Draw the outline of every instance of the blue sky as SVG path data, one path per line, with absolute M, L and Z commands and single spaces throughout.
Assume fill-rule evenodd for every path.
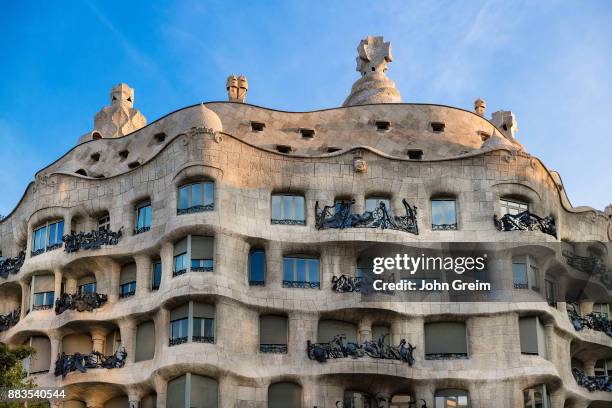
M 486 98 L 489 113 L 501 109 L 515 111 L 519 123 L 518 139 L 550 168 L 560 172 L 573 205 L 589 205 L 602 210 L 612 199 L 612 135 L 609 129 L 612 107 L 612 2 L 608 1 L 405 1 L 367 1 L 260 1 L 256 2 L 194 1 L 6 2 L 0 15 L 0 51 L 0 215 L 12 211 L 35 172 L 50 163 L 72 147 L 79 136 L 92 128 L 94 114 L 107 103 L 110 86 L 123 81 L 136 88 L 136 105 L 150 122 L 173 110 L 201 101 L 226 100 L 225 81 L 228 73 L 245 74 L 249 81 L 248 102 L 278 109 L 300 111 L 339 106 L 358 77 L 354 60 L 358 41 L 367 35 L 382 35 L 392 43 L 394 60 L 387 73 L 396 83 L 405 102 L 440 103 L 471 109 L 475 97 Z

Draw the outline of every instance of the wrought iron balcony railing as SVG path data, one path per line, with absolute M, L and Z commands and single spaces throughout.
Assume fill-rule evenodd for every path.
M 208 211 L 213 211 L 214 209 L 214 205 L 212 202 L 211 204 L 203 205 L 198 205 L 186 208 L 181 208 L 177 209 L 177 215 L 180 215 L 196 213 Z
M 566 259 L 567 264 L 572 267 L 586 273 L 599 278 L 602 283 L 608 290 L 612 290 L 612 271 L 608 271 L 603 259 L 593 256 L 585 257 L 576 255 L 572 252 L 565 250 L 561 253 Z
M 432 224 L 432 230 L 435 231 L 439 231 L 456 230 L 459 228 L 458 227 L 457 223 L 453 223 L 451 224 Z
M 506 214 L 499 218 L 494 214 L 494 224 L 499 231 L 514 231 L 518 230 L 533 231 L 540 231 L 556 238 L 557 236 L 555 222 L 551 216 L 541 217 L 529 212 L 529 209 L 515 215 Z
M 184 337 L 180 337 L 170 338 L 169 341 L 169 346 L 173 346 L 183 344 L 188 342 L 188 337 L 186 336 L 182 336 Z
M 34 305 L 32 308 L 33 311 L 44 310 L 48 310 L 53 308 L 53 304 L 44 304 L 40 305 Z
M 58 249 L 62 247 L 62 243 L 55 243 L 57 244 L 50 245 L 45 248 L 41 248 L 31 251 L 31 255 L 32 257 L 37 256 L 43 253 L 51 251 Z
M 25 260 L 25 251 L 21 251 L 17 256 L 12 258 L 8 258 L 0 260 L 0 277 L 5 278 L 10 274 L 14 274 L 18 273 L 23 264 Z
M 249 280 L 249 286 L 265 286 L 265 281 L 261 280 Z
M 319 282 L 297 281 L 287 280 L 283 280 L 283 287 L 286 288 L 292 288 L 313 289 L 318 289 L 320 288 L 320 284 Z
M 5 315 L 0 315 L 0 331 L 3 331 L 7 330 L 15 325 L 19 322 L 20 318 L 21 308 L 17 308 L 17 309 L 12 311 Z
M 590 376 L 585 373 L 577 368 L 572 368 L 572 373 L 578 385 L 579 385 L 585 388 L 590 392 L 595 391 L 599 391 L 612 392 L 612 376 Z
M 338 276 L 332 276 L 332 291 L 339 293 L 360 292 L 362 288 L 363 281 L 363 277 L 358 277 L 347 275 L 342 275 Z
M 404 198 L 402 202 L 405 208 L 406 214 L 401 216 L 392 216 L 383 201 L 374 211 L 366 211 L 362 214 L 353 214 L 352 208 L 354 201 L 340 202 L 330 206 L 325 206 L 321 209 L 317 200 L 315 205 L 316 229 L 320 229 L 371 228 L 392 229 L 412 233 L 418 235 L 418 228 L 416 216 L 417 212 L 417 208 L 409 205 Z
M 366 340 L 362 345 L 352 342 L 344 343 L 346 336 L 338 333 L 330 343 L 313 343 L 307 340 L 307 354 L 309 359 L 324 362 L 330 359 L 344 358 L 348 357 L 355 358 L 360 358 L 366 356 L 373 358 L 399 360 L 408 363 L 411 367 L 415 361 L 413 353 L 416 348 L 409 343 L 403 338 L 398 346 L 390 346 L 385 343 L 385 338 L 389 335 L 384 335 L 379 338 L 377 342 Z
M 174 270 L 173 273 L 173 277 L 179 276 L 185 274 L 187 271 L 187 269 L 182 269 L 178 270 Z
M 425 357 L 426 360 L 445 360 L 464 359 L 468 359 L 468 354 L 466 353 L 437 353 L 435 354 L 426 354 Z
M 514 282 L 513 285 L 514 289 L 528 289 L 529 287 L 528 283 L 526 283 Z
M 55 364 L 55 368 L 54 373 L 56 377 L 61 375 L 64 379 L 68 373 L 78 370 L 83 373 L 87 372 L 87 369 L 103 368 L 110 369 L 124 367 L 127 356 L 127 352 L 123 346 L 120 346 L 117 350 L 114 355 L 109 356 L 105 356 L 99 352 L 95 351 L 89 354 L 84 354 L 76 353 L 72 355 L 68 355 L 63 353 L 59 354 Z
M 73 294 L 63 293 L 55 304 L 55 313 L 59 315 L 60 314 L 67 310 L 77 310 L 78 312 L 89 311 L 102 307 L 107 300 L 107 295 L 103 294 L 93 293 Z
M 277 225 L 306 225 L 306 221 L 304 220 L 290 219 L 271 219 L 271 223 Z
M 142 227 L 134 229 L 134 233 L 135 235 L 149 231 L 152 228 L 149 226 L 146 226 Z
M 126 298 L 134 296 L 136 292 L 135 290 L 130 290 L 132 291 L 123 292 L 119 294 L 119 298 L 123 299 Z
M 287 354 L 288 350 L 288 348 L 287 344 L 260 344 L 260 352 L 264 353 L 277 354 Z
M 194 336 L 196 335 L 192 336 L 192 341 L 194 342 L 205 343 L 214 344 L 215 340 L 214 336 Z
M 600 331 L 612 337 L 612 322 L 604 315 L 596 313 L 592 313 L 582 316 L 577 312 L 575 305 L 568 303 L 566 309 L 567 307 L 568 316 L 572 324 L 576 331 L 582 331 L 585 327 L 596 331 Z
M 72 232 L 68 235 L 64 235 L 62 239 L 65 244 L 64 250 L 68 253 L 77 252 L 80 250 L 90 250 L 99 249 L 103 246 L 117 245 L 122 236 L 122 228 L 119 231 L 115 232 L 108 230 L 93 230 L 89 232 L 82 232 L 78 233 Z
M 193 267 L 192 265 L 191 270 L 193 272 L 212 272 L 214 271 L 214 267 L 212 266 L 201 266 Z

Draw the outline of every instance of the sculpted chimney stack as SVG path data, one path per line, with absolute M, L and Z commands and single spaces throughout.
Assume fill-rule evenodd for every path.
M 227 80 L 226 84 L 226 88 L 228 93 L 228 101 L 235 102 L 244 103 L 246 99 L 246 94 L 248 90 L 248 83 L 246 78 L 243 74 L 238 77 L 234 75 L 230 75 Z

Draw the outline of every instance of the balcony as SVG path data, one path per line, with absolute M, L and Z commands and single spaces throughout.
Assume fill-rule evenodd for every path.
M 319 289 L 320 287 L 320 283 L 318 282 L 299 281 L 287 280 L 283 280 L 283 287 L 286 288 L 291 288 L 312 289 Z
M 15 325 L 19 322 L 20 318 L 21 308 L 17 308 L 17 309 L 5 315 L 0 315 L 0 331 L 4 331 L 7 330 Z
M 402 201 L 405 209 L 406 215 L 398 216 L 392 216 L 384 203 L 380 203 L 379 207 L 372 211 L 366 211 L 362 214 L 353 214 L 352 207 L 354 204 L 354 200 L 347 202 L 339 202 L 330 206 L 325 206 L 321 209 L 317 200 L 315 206 L 316 226 L 317 230 L 326 229 L 367 228 L 372 228 L 391 229 L 410 233 L 418 235 L 418 228 L 416 216 L 416 207 L 411 207 L 404 198 Z
M 589 275 L 598 277 L 601 282 L 607 289 L 612 290 L 612 276 L 608 273 L 607 268 L 604 262 L 601 258 L 593 256 L 587 257 L 579 256 L 570 251 L 564 250 L 563 249 L 562 254 L 566 259 L 567 264 L 572 267 Z
M 186 343 L 188 342 L 188 337 L 186 336 L 182 337 L 169 338 L 169 346 L 174 346 Z
M 134 235 L 140 234 L 145 232 L 149 231 L 151 227 L 149 226 L 145 226 L 138 228 L 134 229 Z
M 260 344 L 260 352 L 268 354 L 287 354 L 288 352 L 288 348 L 287 344 Z
M 604 315 L 596 313 L 592 313 L 582 316 L 578 313 L 574 305 L 568 303 L 567 308 L 568 316 L 576 331 L 580 331 L 587 328 L 597 331 L 603 332 L 612 338 L 612 322 Z
M 377 342 L 367 340 L 361 345 L 352 342 L 344 343 L 345 337 L 343 334 L 337 334 L 330 343 L 312 343 L 309 339 L 307 342 L 307 352 L 308 358 L 322 363 L 330 359 L 346 358 L 350 357 L 354 359 L 366 356 L 377 359 L 386 359 L 402 361 L 408 363 L 410 367 L 416 362 L 413 353 L 416 348 L 409 343 L 403 338 L 398 346 L 390 346 L 385 344 L 385 338 L 387 335 L 380 337 Z
M 432 230 L 435 231 L 440 231 L 457 230 L 458 228 L 457 223 L 454 223 L 450 224 L 432 224 Z
M 192 336 L 192 341 L 194 342 L 205 343 L 214 344 L 215 340 L 216 339 L 212 336 L 194 336 L 196 335 Z
M 127 356 L 127 352 L 123 346 L 120 346 L 117 350 L 114 355 L 109 356 L 105 356 L 99 352 L 95 351 L 87 355 L 78 353 L 71 355 L 61 353 L 56 361 L 54 372 L 55 376 L 61 376 L 63 380 L 68 373 L 79 370 L 81 373 L 85 373 L 89 369 L 103 368 L 107 369 L 120 368 L 124 367 Z
M 213 211 L 214 209 L 214 205 L 212 202 L 211 204 L 201 205 L 197 205 L 185 208 L 181 208 L 177 209 L 177 215 L 181 215 L 197 213 L 209 211 Z
M 585 388 L 590 392 L 595 391 L 599 391 L 612 392 L 612 377 L 608 376 L 590 376 L 586 374 L 577 368 L 572 368 L 572 373 L 578 385 L 579 385 Z
M 16 257 L 0 260 L 0 277 L 7 278 L 9 274 L 14 274 L 18 273 L 22 266 L 25 260 L 25 251 L 21 251 Z
M 339 293 L 361 292 L 362 289 L 363 279 L 362 277 L 358 277 L 347 275 L 342 275 L 338 276 L 332 276 L 332 291 Z
M 529 209 L 515 215 L 506 214 L 499 218 L 494 214 L 494 226 L 500 231 L 539 231 L 557 238 L 556 228 L 554 219 L 550 216 L 544 217 L 543 218 L 529 212 Z
M 67 310 L 75 310 L 79 312 L 90 311 L 102 307 L 107 300 L 107 295 L 99 294 L 94 292 L 94 293 L 73 294 L 63 293 L 55 304 L 55 313 L 58 315 Z
M 65 245 L 65 252 L 70 253 L 77 252 L 80 250 L 90 250 L 99 249 L 103 246 L 117 245 L 122 236 L 122 228 L 119 231 L 115 232 L 108 230 L 95 230 L 88 232 L 84 232 L 76 233 L 72 232 L 68 235 L 66 235 L 62 238 Z
M 39 305 L 34 305 L 32 308 L 33 311 L 45 310 L 49 310 L 53 308 L 53 304 L 43 304 Z
M 34 257 L 46 252 L 51 251 L 58 249 L 62 247 L 62 243 L 55 243 L 57 244 L 50 245 L 45 248 L 41 248 L 31 251 L 31 256 Z

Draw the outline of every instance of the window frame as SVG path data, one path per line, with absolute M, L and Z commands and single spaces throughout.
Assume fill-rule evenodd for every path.
M 534 408 L 538 407 L 545 408 L 550 408 L 552 407 L 550 399 L 550 395 L 547 389 L 546 384 L 540 384 L 524 389 L 523 390 L 523 408 Z M 542 405 L 536 405 L 535 400 L 535 393 L 541 386 L 542 400 Z M 527 405 L 528 402 L 531 402 L 531 404 Z M 531 401 L 527 400 L 531 397 Z M 528 393 L 530 394 L 528 397 Z
M 182 215 L 210 211 L 214 211 L 215 207 L 215 182 L 211 180 L 203 180 L 199 181 L 186 183 L 179 186 L 177 192 L 177 215 Z M 200 186 L 201 204 L 194 204 L 193 195 L 194 197 L 194 186 Z M 181 207 L 181 196 L 182 192 L 187 190 L 187 207 Z M 207 191 L 209 192 L 211 197 L 208 197 Z
M 271 224 L 276 225 L 296 225 L 305 226 L 307 213 L 306 206 L 306 199 L 303 194 L 285 193 L 273 193 L 271 196 L 271 213 L 270 211 L 271 219 Z M 274 218 L 275 200 L 279 200 L 279 218 Z M 285 214 L 287 207 L 286 201 L 290 199 L 292 201 L 290 205 L 292 213 L 290 217 Z M 298 212 L 300 204 L 298 199 L 301 199 L 302 218 L 300 219 Z
M 195 311 L 194 304 L 199 302 L 189 301 L 181 305 L 177 306 L 177 308 L 187 304 L 187 316 L 178 319 L 170 320 L 169 325 L 169 346 L 173 346 L 185 343 L 204 343 L 215 344 L 217 331 L 216 324 L 216 318 L 217 310 L 215 304 L 205 303 L 201 303 L 212 306 L 214 310 L 214 317 L 204 317 L 195 315 Z M 174 329 L 173 324 L 176 322 L 181 322 L 186 320 L 186 335 L 183 335 L 183 323 L 179 326 L 179 329 L 181 336 L 174 337 Z M 211 336 L 203 336 L 195 334 L 196 320 L 200 320 L 200 334 L 206 334 L 207 327 L 212 330 Z
M 136 292 L 136 281 L 131 281 L 120 285 L 119 290 L 119 298 L 122 299 L 134 296 Z M 124 291 L 125 287 L 127 290 Z
M 162 262 L 160 261 L 154 261 L 156 262 L 152 262 L 151 269 L 151 289 L 152 291 L 159 290 L 159 289 L 161 285 L 163 270 L 162 269 Z M 156 268 L 157 264 L 159 267 L 159 278 L 157 278 L 157 272 Z
M 149 231 L 151 229 L 152 219 L 152 209 L 150 200 L 145 200 L 135 206 L 135 214 L 136 216 L 134 233 L 135 235 Z M 143 219 L 141 225 L 141 211 L 144 211 Z M 147 223 L 147 215 L 148 217 L 148 226 Z
M 320 258 L 315 256 L 296 254 L 294 255 L 287 255 L 283 256 L 283 288 L 321 289 L 320 278 Z M 312 261 L 316 261 L 317 270 L 316 281 L 312 281 L 310 269 Z M 304 274 L 305 280 L 298 280 L 300 272 L 298 262 L 300 261 L 304 261 Z M 294 261 L 291 273 L 292 280 L 287 279 L 287 262 L 290 260 Z
M 110 216 L 107 212 L 107 214 L 101 216 L 97 218 L 98 231 L 110 231 Z
M 439 197 L 430 199 L 431 221 L 431 225 L 432 231 L 437 231 L 458 230 L 459 219 L 458 208 L 458 201 L 456 197 Z M 453 202 L 454 212 L 454 223 L 436 223 L 434 219 L 434 203 L 438 203 L 440 202 Z
M 32 246 L 31 255 L 34 256 L 63 247 L 63 235 L 65 227 L 65 220 L 61 218 L 48 221 L 32 229 Z M 44 243 L 40 241 L 43 239 L 42 233 L 37 237 L 38 231 L 44 231 Z M 53 235 L 53 244 L 51 241 L 51 235 Z
M 465 390 L 457 389 L 443 389 L 441 390 L 437 390 L 434 394 L 434 408 L 469 408 L 471 405 L 469 391 Z M 456 400 L 454 405 L 448 405 L 448 398 L 455 398 Z M 463 398 L 464 396 L 466 400 L 464 404 L 459 405 L 459 398 Z
M 500 218 L 507 214 L 514 215 L 520 214 L 525 211 L 529 211 L 530 203 L 513 197 L 503 196 L 499 198 L 498 203 L 500 207 Z
M 55 300 L 55 291 L 45 291 L 43 292 L 33 292 L 32 301 L 32 310 L 45 310 L 50 309 L 53 307 Z M 42 295 L 42 303 L 39 304 L 37 301 L 38 295 Z
M 265 286 L 266 276 L 266 251 L 263 249 L 252 249 L 249 251 L 248 264 L 248 274 L 249 286 Z M 262 261 L 262 275 L 261 280 L 257 279 L 257 280 L 253 278 L 253 261 L 252 257 L 256 254 L 261 254 L 262 258 L 261 263 Z

